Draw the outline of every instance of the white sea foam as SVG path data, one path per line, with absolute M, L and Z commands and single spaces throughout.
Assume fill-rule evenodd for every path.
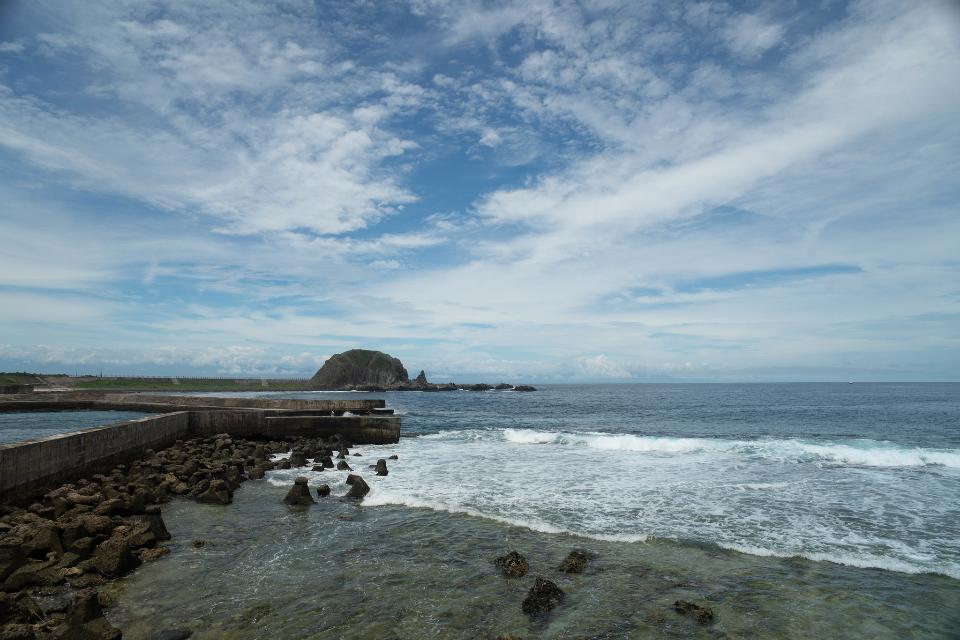
M 513 429 L 453 429 L 402 440 L 398 446 L 361 449 L 365 457 L 401 454 L 387 478 L 374 478 L 364 506 L 399 505 L 476 516 L 548 533 L 564 533 L 602 540 L 641 542 L 651 537 L 709 542 L 750 553 L 781 556 L 799 556 L 857 566 L 960 576 L 960 537 L 948 494 L 957 483 L 958 450 L 912 448 L 874 440 L 825 441 L 774 438 L 749 440 Z M 335 477 L 325 471 L 317 481 L 328 482 Z M 906 468 L 924 471 L 904 475 Z
M 756 455 L 783 460 L 802 461 L 819 460 L 827 462 L 863 466 L 890 467 L 908 467 L 934 465 L 960 469 L 960 449 L 931 449 L 903 447 L 890 443 L 865 440 L 853 441 L 854 444 L 830 442 L 814 443 L 796 439 L 732 440 L 724 439 L 663 437 L 626 434 L 607 434 L 599 432 L 568 433 L 513 429 L 505 429 L 500 432 L 504 441 L 516 444 L 544 444 L 582 446 L 600 450 L 674 454 L 704 452 Z M 468 437 L 466 431 L 434 433 L 437 438 Z M 483 439 L 485 431 L 473 435 L 473 439 Z

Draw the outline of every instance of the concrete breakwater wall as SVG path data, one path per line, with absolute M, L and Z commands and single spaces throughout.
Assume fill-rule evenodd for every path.
M 296 436 L 325 437 L 340 434 L 355 444 L 384 444 L 398 442 L 400 435 L 400 418 L 392 415 L 372 415 L 374 409 L 384 410 L 384 400 L 289 401 L 281 400 L 266 401 L 267 407 L 208 404 L 210 400 L 252 400 L 237 398 L 209 398 L 123 395 L 107 397 L 49 397 L 42 400 L 21 399 L 0 402 L 0 412 L 72 411 L 83 410 L 132 410 L 157 413 L 144 418 L 23 442 L 0 445 L 0 496 L 47 486 L 122 463 L 141 455 L 148 449 L 162 449 L 174 444 L 176 440 L 225 433 L 238 437 L 279 440 Z M 341 415 L 345 412 L 362 415 Z
M 0 445 L 0 496 L 59 482 L 117 464 L 122 463 L 142 454 L 148 449 L 165 448 L 190 435 L 188 412 L 177 412 L 141 418 L 137 420 L 67 433 L 29 441 Z

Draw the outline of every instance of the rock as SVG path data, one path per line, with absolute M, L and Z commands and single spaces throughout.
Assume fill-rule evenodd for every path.
M 186 640 L 192 636 L 192 631 L 187 629 L 169 629 L 165 630 L 155 631 L 148 636 L 148 640 Z
M 191 542 L 191 545 L 195 548 L 201 548 L 205 546 L 206 545 L 206 541 L 202 539 L 196 539 Z
M 500 568 L 504 576 L 512 578 L 517 577 L 523 577 L 527 573 L 529 566 L 525 557 L 516 551 L 512 551 L 507 554 L 495 559 L 495 565 Z
M 513 387 L 513 391 L 522 392 L 530 392 L 537 391 L 535 387 L 528 385 L 518 385 Z
M 141 561 L 133 552 L 134 548 L 125 532 L 117 531 L 109 539 L 98 545 L 90 561 L 92 567 L 100 574 L 107 577 L 117 577 L 125 574 L 139 566 Z
M 314 465 L 311 470 L 314 472 L 321 472 L 325 470 L 325 468 L 321 465 Z
M 148 562 L 156 560 L 169 554 L 171 550 L 167 547 L 163 546 L 156 546 L 158 547 L 141 549 L 136 553 L 137 557 L 143 562 Z
M 254 480 L 263 479 L 265 475 L 265 470 L 259 466 L 255 466 L 248 474 L 248 479 Z
M 500 383 L 496 385 L 495 385 L 494 389 L 497 390 L 509 390 L 513 388 L 513 385 L 512 385 L 505 383 Z
M 33 623 L 43 618 L 43 611 L 31 597 L 25 593 L 0 593 L 0 624 L 6 625 L 20 623 Z
M 361 454 L 358 452 L 356 452 L 352 454 L 354 457 L 361 457 Z
M 62 553 L 63 549 L 57 526 L 50 520 L 39 518 L 34 521 L 21 524 L 15 527 L 7 535 L 22 540 L 21 546 L 25 554 L 29 557 L 37 559 L 45 559 L 50 552 Z
M 291 467 L 291 462 L 289 458 L 285 458 L 280 460 L 277 468 L 284 470 L 289 470 Z
M 319 497 L 325 497 L 331 494 L 331 490 L 328 484 L 322 484 L 316 487 L 316 492 Z
M 232 503 L 232 491 L 227 483 L 223 480 L 215 479 L 210 482 L 208 489 L 196 497 L 197 501 L 203 503 L 226 505 Z
M 334 464 L 332 459 L 330 455 L 326 455 L 321 459 L 321 463 L 324 468 L 334 468 Z
M 353 349 L 330 357 L 313 377 L 311 381 L 311 387 L 322 389 L 340 389 L 368 385 L 391 386 L 409 382 L 408 374 L 400 360 L 382 352 L 362 349 Z
M 345 461 L 341 460 L 341 461 L 337 463 L 337 467 L 336 468 L 341 471 L 344 470 L 351 471 L 352 469 Z
M 711 608 L 699 605 L 686 601 L 679 600 L 674 602 L 673 608 L 678 614 L 687 615 L 693 618 L 698 624 L 705 625 L 712 623 L 714 619 L 714 614 Z
M 352 482 L 349 482 L 351 488 L 347 494 L 348 498 L 362 499 L 370 491 L 369 487 L 362 477 L 351 475 L 347 479 L 353 478 Z
M 388 471 L 385 459 L 378 459 L 375 467 L 377 476 L 388 476 Z
M 424 370 L 421 370 L 420 372 L 413 382 L 414 385 L 419 386 L 425 386 L 429 384 Z
M 559 604 L 564 598 L 564 593 L 556 584 L 551 581 L 538 576 L 522 603 L 522 609 L 524 613 L 531 614 L 541 614 L 549 612 Z
M 493 389 L 490 385 L 482 383 L 470 385 L 464 387 L 465 389 L 473 391 L 487 391 Z
M 285 497 L 284 502 L 289 505 L 304 506 L 308 506 L 315 503 L 310 494 L 308 486 L 308 479 L 305 477 L 297 477 L 293 485 Z
M 76 594 L 67 611 L 65 621 L 53 631 L 53 637 L 68 640 L 119 640 L 122 636 L 120 630 L 112 626 L 109 621 L 105 618 L 96 592 L 91 589 L 84 589 Z
M 345 484 L 350 485 L 352 485 L 356 479 L 360 478 L 361 477 L 355 474 L 348 474 L 348 475 L 345 481 Z
M 395 454 L 394 454 L 390 456 L 386 459 L 393 460 L 398 460 L 398 456 Z
M 296 468 L 303 467 L 307 465 L 306 459 L 306 455 L 301 451 L 293 451 L 290 458 L 290 463 L 291 467 Z
M 562 562 L 558 568 L 559 571 L 567 573 L 582 573 L 591 558 L 589 554 L 581 550 L 575 550 L 570 552 L 566 558 Z

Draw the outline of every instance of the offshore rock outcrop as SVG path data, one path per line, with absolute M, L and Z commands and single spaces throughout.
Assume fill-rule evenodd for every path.
M 400 360 L 383 352 L 360 349 L 353 349 L 330 357 L 313 377 L 310 385 L 322 389 L 334 389 L 353 388 L 363 386 L 381 386 L 385 388 L 409 382 L 409 375 Z
M 454 382 L 440 383 L 430 383 L 423 369 L 413 381 L 409 379 L 407 370 L 399 359 L 379 351 L 353 349 L 330 357 L 311 380 L 311 387 L 326 390 L 351 390 L 371 392 L 398 391 L 417 391 L 430 392 L 468 390 L 473 391 L 516 391 L 525 392 L 536 391 L 535 387 L 528 385 L 513 385 L 501 382 L 495 386 L 483 383 L 467 385 L 458 384 Z

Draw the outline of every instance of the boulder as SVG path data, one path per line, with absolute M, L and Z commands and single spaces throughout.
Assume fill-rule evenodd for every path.
M 316 487 L 316 492 L 318 497 L 325 497 L 330 495 L 331 491 L 330 486 L 326 484 L 322 484 Z
M 133 553 L 135 548 L 131 543 L 125 532 L 119 531 L 119 526 L 117 531 L 109 539 L 98 545 L 90 561 L 91 567 L 103 576 L 110 577 L 117 577 L 125 574 L 139 566 L 141 562 L 138 556 Z
M 513 387 L 513 391 L 522 392 L 530 392 L 537 391 L 535 387 L 528 385 L 518 385 Z
M 347 462 L 342 460 L 337 463 L 336 469 L 341 471 L 344 470 L 350 471 L 353 469 L 346 463 Z
M 377 476 L 388 476 L 388 471 L 385 459 L 378 459 L 375 467 Z
M 307 477 L 296 477 L 294 484 L 288 492 L 283 501 L 288 505 L 303 506 L 308 506 L 315 503 L 310 494 Z
M 72 640 L 119 640 L 122 636 L 121 631 L 112 626 L 109 621 L 105 618 L 96 592 L 91 589 L 85 589 L 78 592 L 74 597 L 67 611 L 65 621 L 53 630 L 53 637 Z
M 226 505 L 232 503 L 232 491 L 227 483 L 223 480 L 216 479 L 211 481 L 208 488 L 203 492 L 196 496 L 196 501 L 203 503 Z
M 558 568 L 559 571 L 567 573 L 582 573 L 591 558 L 589 554 L 581 550 L 575 550 L 570 552 L 566 558 L 562 562 Z
M 504 576 L 510 578 L 523 577 L 527 572 L 529 568 L 528 562 L 524 556 L 514 550 L 505 555 L 497 558 L 493 561 L 497 567 L 500 568 Z
M 522 610 L 529 615 L 547 613 L 557 606 L 564 598 L 564 593 L 556 584 L 551 581 L 538 576 L 522 603 Z
M 679 600 L 674 602 L 673 608 L 678 614 L 685 615 L 692 617 L 698 624 L 705 625 L 712 623 L 714 619 L 714 611 L 710 608 L 686 601 Z
M 347 495 L 348 498 L 361 499 L 368 493 L 370 489 L 368 485 L 362 477 L 353 475 L 351 474 L 348 478 L 348 483 L 351 487 Z M 350 480 L 352 477 L 352 483 Z
M 307 465 L 305 452 L 300 451 L 293 451 L 290 457 L 290 467 L 295 468 L 303 467 Z
M 390 456 L 386 459 L 393 460 L 398 460 L 398 455 L 394 454 Z

